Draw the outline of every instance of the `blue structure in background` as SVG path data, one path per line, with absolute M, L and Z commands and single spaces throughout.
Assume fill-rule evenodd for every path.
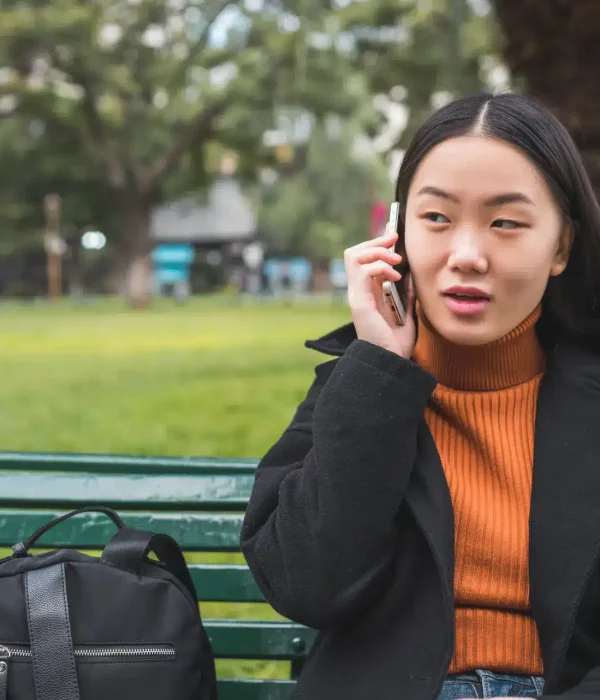
M 157 246 L 153 251 L 152 256 L 154 267 L 154 276 L 156 284 L 160 286 L 164 284 L 174 284 L 188 283 L 190 276 L 190 268 L 195 256 L 194 249 L 191 244 L 165 244 Z
M 289 290 L 297 292 L 302 292 L 307 291 L 310 284 L 312 273 L 312 266 L 308 259 L 300 257 L 292 258 L 273 258 L 269 259 L 264 263 L 263 272 L 268 281 L 269 287 L 272 291 L 284 291 Z
M 330 281 L 334 289 L 339 290 L 343 290 L 347 288 L 347 279 L 344 260 L 342 259 L 335 259 L 330 261 L 329 271 L 330 277 Z

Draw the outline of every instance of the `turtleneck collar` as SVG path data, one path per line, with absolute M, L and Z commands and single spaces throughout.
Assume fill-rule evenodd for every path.
M 425 317 L 421 308 L 417 306 L 419 332 L 413 359 L 421 366 L 433 374 L 443 386 L 461 391 L 492 391 L 504 389 L 524 383 L 545 371 L 545 354 L 536 335 L 535 326 L 541 315 L 541 304 L 518 326 L 505 336 L 491 343 L 481 346 L 467 346 L 454 344 L 442 337 L 431 325 Z

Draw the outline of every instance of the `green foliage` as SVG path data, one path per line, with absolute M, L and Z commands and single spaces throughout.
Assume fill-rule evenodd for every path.
M 340 256 L 345 248 L 369 237 L 371 204 L 379 197 L 391 198 L 391 187 L 387 173 L 380 158 L 374 154 L 369 158 L 353 156 L 352 152 L 354 132 L 349 127 L 337 135 L 328 135 L 327 129 L 320 127 L 315 129 L 308 147 L 305 166 L 292 177 L 279 179 L 274 185 L 264 188 L 261 216 L 261 228 L 265 230 L 275 251 L 280 254 L 302 254 L 313 260 L 326 260 Z
M 166 175 L 176 169 L 184 153 L 209 140 L 236 142 L 241 148 L 254 146 L 272 120 L 274 99 L 307 107 L 317 115 L 349 106 L 331 90 L 342 78 L 343 65 L 334 52 L 326 54 L 306 46 L 306 35 L 313 23 L 306 20 L 296 32 L 280 33 L 276 14 L 244 12 L 243 2 L 216 0 L 170 2 L 109 0 L 81 4 L 78 0 L 39 2 L 32 8 L 16 1 L 5 3 L 0 11 L 0 65 L 12 69 L 2 89 L 17 99 L 19 113 L 61 123 L 72 131 L 71 155 L 97 168 L 109 185 L 116 188 L 133 184 L 149 194 L 156 194 Z M 224 13 L 236 11 L 235 23 L 224 42 L 211 41 L 211 28 Z M 187 164 L 202 170 L 203 163 L 196 159 Z
M 398 142 L 402 147 L 431 109 L 433 94 L 446 91 L 454 94 L 479 87 L 481 58 L 496 49 L 489 16 L 477 16 L 468 0 L 366 0 L 348 3 L 337 0 L 265 0 L 260 4 L 238 0 L 34 0 L 4 0 L 0 8 L 0 114 L 11 114 L 0 120 L 0 158 L 10 166 L 11 180 L 0 191 L 2 247 L 5 252 L 26 242 L 39 245 L 43 195 L 55 191 L 63 196 L 64 219 L 76 229 L 90 224 L 102 229 L 125 256 L 144 257 L 148 246 L 148 232 L 123 223 L 146 221 L 153 205 L 207 185 L 217 170 L 221 153 L 233 150 L 239 154 L 239 178 L 252 182 L 262 166 L 277 164 L 272 147 L 264 144 L 264 133 L 278 124 L 282 113 L 291 109 L 322 122 L 331 114 L 352 115 L 353 128 L 367 128 L 374 135 L 385 119 L 374 109 L 372 95 L 382 92 L 408 108 L 408 126 Z M 284 247 L 300 247 L 317 256 L 336 255 L 343 244 L 364 237 L 372 193 L 360 189 L 365 176 L 341 153 L 322 164 L 332 173 L 317 189 L 306 179 L 279 186 L 276 198 L 282 216 L 267 211 L 265 219 Z M 356 214 L 348 217 L 339 204 L 321 202 L 325 191 L 334 203 L 332 188 L 351 194 L 345 206 Z M 335 170 L 339 161 L 348 165 L 348 182 L 339 185 L 346 173 Z M 289 226 L 286 212 L 296 210 L 297 225 Z M 306 206 L 295 200 L 306 196 Z
M 430 0 L 424 3 L 413 0 L 366 0 L 365 2 L 351 3 L 338 12 L 339 28 L 350 33 L 356 38 L 356 45 L 352 55 L 354 68 L 365 77 L 368 92 L 388 95 L 408 108 L 408 124 L 397 145 L 405 147 L 417 128 L 433 109 L 433 96 L 440 93 L 457 96 L 478 90 L 485 86 L 481 71 L 483 58 L 498 53 L 498 38 L 491 11 L 476 13 L 470 0 Z
M 240 156 L 240 178 L 252 182 L 259 166 L 273 159 L 272 151 L 263 145 L 263 135 L 274 123 L 278 107 L 290 105 L 318 116 L 349 111 L 354 101 L 336 89 L 344 81 L 347 60 L 336 52 L 310 47 L 305 39 L 324 17 L 323 9 L 303 17 L 294 31 L 280 31 L 280 12 L 250 12 L 242 0 L 93 0 L 37 0 L 34 4 L 8 0 L 0 5 L 0 117 L 0 157 L 16 163 L 12 183 L 0 191 L 2 238 L 4 251 L 14 250 L 22 240 L 39 247 L 43 221 L 42 196 L 54 191 L 63 197 L 63 219 L 74 230 L 90 225 L 103 230 L 126 264 L 142 259 L 148 281 L 149 212 L 154 205 L 207 185 L 218 169 L 220 154 L 234 149 Z M 137 304 L 148 301 L 148 283 L 136 284 L 131 277 L 125 287 Z M 31 124 L 36 125 L 37 136 L 29 134 Z
M 63 233 L 69 235 L 70 230 L 78 231 L 100 219 L 105 220 L 106 230 L 116 230 L 117 223 L 106 208 L 106 189 L 100 179 L 80 162 L 72 158 L 69 147 L 70 137 L 68 132 L 54 124 L 46 124 L 34 119 L 23 119 L 14 116 L 0 120 L 0 161 L 4 175 L 0 192 L 0 254 L 9 255 L 15 251 L 34 248 L 41 249 L 44 224 L 43 203 L 44 196 L 50 193 L 66 194 L 63 198 L 63 218 L 68 224 Z

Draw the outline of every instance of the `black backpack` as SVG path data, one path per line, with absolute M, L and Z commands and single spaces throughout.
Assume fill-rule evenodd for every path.
M 13 555 L 0 561 L 0 700 L 194 700 L 216 700 L 216 683 L 214 661 L 208 637 L 203 627 L 194 586 L 179 546 L 171 537 L 126 528 L 120 517 L 108 507 L 85 507 L 56 519 L 41 528 L 27 542 L 13 546 Z M 119 530 L 97 559 L 73 550 L 62 549 L 31 556 L 29 550 L 46 531 L 69 517 L 87 511 L 99 511 L 111 518 Z M 147 558 L 151 550 L 159 558 L 158 562 Z

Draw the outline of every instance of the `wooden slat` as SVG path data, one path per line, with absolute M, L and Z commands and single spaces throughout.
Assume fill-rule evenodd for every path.
M 96 454 L 73 454 L 21 452 L 0 451 L 0 470 L 11 469 L 18 471 L 81 472 L 136 474 L 226 474 L 233 475 L 254 474 L 258 459 L 240 459 L 189 457 L 152 457 Z
M 73 509 L 82 505 L 104 504 L 117 508 L 141 509 L 184 510 L 191 507 L 200 510 L 244 510 L 250 495 L 254 478 L 252 473 L 235 475 L 227 474 L 111 474 L 66 472 L 24 471 L 0 471 L 0 505 L 5 507 L 34 505 L 44 508 L 62 508 Z
M 220 679 L 218 682 L 218 694 L 219 700 L 288 700 L 290 696 L 295 683 L 291 681 L 279 680 L 228 679 Z
M 243 516 L 239 514 L 215 514 L 195 512 L 160 513 L 119 511 L 127 526 L 138 529 L 169 534 L 176 539 L 182 549 L 192 551 L 239 551 L 239 534 Z M 91 513 L 85 513 L 68 520 L 49 531 L 40 541 L 40 546 L 55 547 L 69 547 L 90 549 L 103 547 L 115 533 L 115 526 L 105 515 Z M 28 539 L 39 527 L 67 511 L 23 509 L 0 509 L 0 546 L 11 546 L 16 543 Z
M 243 565 L 226 565 L 192 564 L 189 567 L 200 601 L 232 602 L 264 602 L 264 599 L 247 566 Z
M 287 660 L 299 658 L 304 658 L 310 649 L 315 636 L 315 631 L 297 624 L 289 622 L 253 621 L 240 620 L 214 620 L 210 619 L 203 622 L 209 635 L 216 658 Z

